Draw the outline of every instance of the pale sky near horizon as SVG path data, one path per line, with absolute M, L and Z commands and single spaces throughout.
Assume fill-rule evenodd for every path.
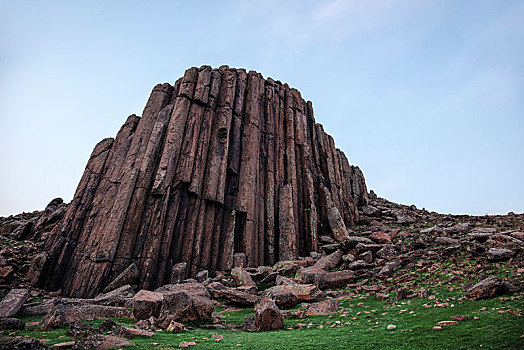
M 299 1 L 14 1 L 0 0 L 0 216 L 41 209 L 56 196 L 70 202 L 93 147 L 100 139 L 114 136 L 129 114 L 140 115 L 151 90 L 156 83 L 176 81 L 188 67 L 207 64 L 216 67 L 225 64 L 257 71 L 300 90 L 304 98 L 312 101 L 316 118 L 353 163 L 363 170 L 369 189 L 390 200 L 444 213 L 484 215 L 524 212 L 524 1 L 413 1 L 409 0 L 359 1 L 353 0 Z

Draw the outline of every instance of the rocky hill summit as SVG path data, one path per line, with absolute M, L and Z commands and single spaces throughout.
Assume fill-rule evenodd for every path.
M 202 321 L 207 328 L 258 331 L 283 328 L 288 319 L 301 319 L 317 315 L 349 314 L 354 305 L 344 306 L 347 301 L 371 296 L 391 309 L 413 298 L 428 299 L 423 308 L 446 307 L 454 301 L 478 300 L 516 293 L 511 300 L 522 301 L 522 275 L 524 271 L 524 214 L 474 216 L 441 214 L 391 202 L 368 190 L 361 169 L 352 165 L 315 120 L 311 102 L 304 101 L 297 90 L 250 70 L 204 67 L 188 69 L 174 85 L 163 84 L 155 86 L 141 117 L 130 115 L 114 139 L 104 139 L 95 146 L 71 203 L 67 204 L 57 197 L 44 210 L 0 219 L 0 330 L 24 327 L 24 322 L 12 317 L 44 315 L 37 325 L 41 332 L 68 326 L 74 348 L 103 348 L 102 344 L 116 342 L 116 347 L 131 345 L 125 338 L 153 336 L 160 329 L 177 332 L 190 329 L 187 323 Z M 239 325 L 226 321 L 216 307 L 228 309 L 254 307 L 254 314 Z M 134 328 L 108 320 L 95 329 L 79 321 L 103 318 L 134 318 Z M 25 339 L 9 339 L 0 345 L 23 347 Z M 459 291 L 460 295 L 445 299 L 436 296 L 439 291 Z M 314 327 L 310 324 L 296 323 L 298 329 Z M 341 320 L 329 327 L 343 327 Z M 515 315 L 521 316 L 520 310 L 510 310 Z

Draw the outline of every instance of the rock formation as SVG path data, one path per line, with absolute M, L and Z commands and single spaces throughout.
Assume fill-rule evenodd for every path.
M 351 165 L 343 152 L 335 148 L 334 141 L 315 121 L 311 102 L 304 101 L 297 90 L 254 72 L 222 66 L 218 69 L 204 67 L 188 69 L 174 85 L 160 84 L 154 88 L 141 117 L 131 115 L 115 137 L 102 140 L 94 148 L 73 199 L 64 217 L 46 243 L 47 258 L 40 274 L 40 285 L 49 290 L 62 290 L 63 295 L 93 297 L 133 263 L 139 269 L 139 288 L 153 289 L 180 277 L 175 265 L 185 263 L 184 277 L 194 277 L 201 270 L 231 270 L 235 253 L 245 253 L 248 267 L 266 265 L 307 255 L 318 250 L 318 236 L 328 236 L 340 241 L 348 236 L 347 228 L 359 220 L 357 208 L 368 204 L 367 191 L 363 175 L 359 168 Z

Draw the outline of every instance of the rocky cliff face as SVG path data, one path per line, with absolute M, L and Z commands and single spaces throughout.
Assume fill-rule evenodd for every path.
M 42 272 L 42 287 L 53 290 L 60 289 L 66 295 L 90 297 L 95 295 L 133 262 L 139 268 L 139 288 L 153 289 L 174 279 L 173 266 L 181 262 L 187 262 L 185 277 L 193 276 L 200 270 L 227 270 L 232 267 L 234 253 L 245 253 L 248 266 L 265 265 L 306 255 L 317 250 L 319 236 L 331 236 L 339 241 L 348 236 L 346 227 L 358 221 L 357 206 L 367 205 L 367 191 L 363 175 L 358 167 L 350 165 L 345 155 L 335 147 L 333 139 L 315 121 L 311 102 L 304 101 L 298 91 L 255 72 L 225 67 L 215 69 L 206 66 L 189 69 L 174 85 L 162 84 L 154 88 L 141 117 L 133 115 L 128 118 L 114 139 L 103 139 L 95 148 L 64 218 L 46 244 L 49 257 Z

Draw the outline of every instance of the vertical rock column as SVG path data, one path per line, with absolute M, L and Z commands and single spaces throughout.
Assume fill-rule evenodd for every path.
M 204 66 L 190 69 L 174 85 L 162 84 L 154 88 L 141 117 L 130 116 L 114 139 L 105 139 L 95 147 L 71 204 L 57 232 L 45 244 L 51 258 L 43 270 L 42 286 L 49 289 L 62 289 L 64 295 L 93 297 L 133 262 L 139 270 L 139 287 L 150 289 L 194 275 L 202 270 L 227 270 L 232 267 L 234 253 L 244 253 L 249 267 L 307 255 L 318 248 L 317 238 L 321 233 L 342 241 L 347 235 L 346 228 L 358 220 L 357 206 L 367 204 L 367 189 L 360 168 L 352 165 L 315 120 L 311 103 L 303 100 L 299 91 L 270 78 L 264 79 L 259 73 L 223 66 L 217 69 Z

